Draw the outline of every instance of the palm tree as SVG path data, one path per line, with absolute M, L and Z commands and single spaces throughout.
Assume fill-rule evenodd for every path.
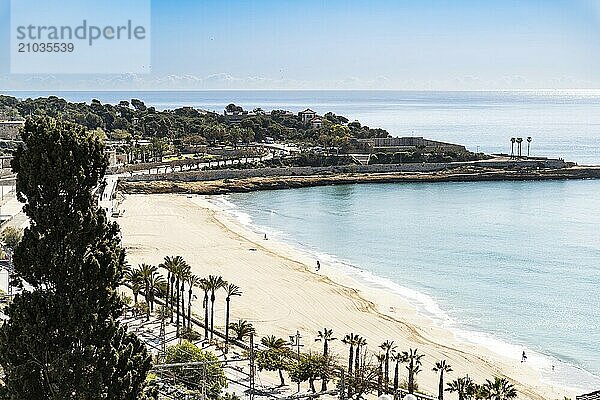
M 323 341 L 323 357 L 326 359 L 328 355 L 328 343 L 337 339 L 333 335 L 333 329 L 324 328 L 323 331 L 318 331 L 318 337 L 314 341 Z M 321 391 L 327 391 L 327 379 L 323 375 L 322 382 L 322 386 Z
M 385 361 L 385 354 L 381 353 L 380 353 L 375 356 L 377 357 L 376 358 L 378 363 L 377 384 L 377 396 L 381 396 L 382 392 L 383 370 L 383 365 Z
M 261 337 L 261 344 L 267 347 L 269 351 L 275 352 L 279 354 L 284 354 L 289 351 L 288 342 L 281 338 L 278 338 L 273 335 L 269 336 Z M 281 368 L 278 368 L 278 371 L 280 379 L 280 385 L 284 387 L 285 383 Z
M 181 260 L 181 262 L 179 262 L 173 266 L 172 277 L 172 290 L 174 290 L 176 309 L 176 317 L 177 337 L 179 333 L 180 315 L 179 306 L 180 308 L 180 293 L 181 289 L 180 282 L 186 271 L 190 268 L 185 261 Z M 175 281 L 173 281 L 173 276 L 175 277 Z
M 149 293 L 150 307 L 150 311 L 154 313 L 154 303 L 155 295 L 160 295 L 164 292 L 165 288 L 166 282 L 163 276 L 157 272 L 155 272 L 149 277 L 150 289 Z
M 210 285 L 207 279 L 202 278 L 199 284 L 199 288 L 201 288 L 204 292 L 203 302 L 204 314 L 204 336 L 206 340 L 208 337 L 208 333 L 209 323 L 208 325 L 209 318 L 209 314 L 208 299 L 209 301 L 208 293 L 210 289 Z
M 230 323 L 229 327 L 231 331 L 233 331 L 236 335 L 236 340 L 243 341 L 244 337 L 248 337 L 255 332 L 255 330 L 251 323 L 245 320 L 240 320 L 235 323 Z
M 450 365 L 446 363 L 446 360 L 442 360 L 437 362 L 436 362 L 435 366 L 431 369 L 435 372 L 439 372 L 440 376 L 439 377 L 439 383 L 438 398 L 439 400 L 443 400 L 444 386 L 444 373 L 447 372 L 451 372 L 452 370 L 451 366 Z
M 384 366 L 385 370 L 384 377 L 385 392 L 387 393 L 388 392 L 389 384 L 389 365 L 390 355 L 391 351 L 393 353 L 396 347 L 395 345 L 394 347 L 394 342 L 388 340 L 380 345 L 379 347 L 385 352 L 385 362 Z
M 225 333 L 225 350 L 227 353 L 227 347 L 229 339 L 229 330 L 230 308 L 230 301 L 232 296 L 241 296 L 242 294 L 241 290 L 237 285 L 230 283 L 225 286 L 226 296 L 226 321 L 225 328 L 226 326 Z
M 529 159 L 530 151 L 530 143 L 532 142 L 532 138 L 533 137 L 529 136 L 527 138 L 527 156 Z
M 129 284 L 133 293 L 134 299 L 134 305 L 138 303 L 138 296 L 144 286 L 144 281 L 143 277 L 139 268 L 133 268 L 126 272 L 125 279 Z
M 215 292 L 219 289 L 226 287 L 227 283 L 221 276 L 209 275 L 208 279 L 210 292 L 211 292 L 210 301 L 211 301 L 210 320 L 210 326 L 211 334 L 210 338 L 212 339 L 214 335 L 214 305 L 216 298 Z
M 514 145 L 516 141 L 516 138 L 513 137 L 510 139 L 511 143 L 511 158 L 514 158 Z
M 168 308 L 170 304 L 170 322 L 173 323 L 173 315 L 174 291 L 175 275 L 176 271 L 181 268 L 181 266 L 186 264 L 184 260 L 181 256 L 175 256 L 171 257 L 167 256 L 164 260 L 165 261 L 158 266 L 167 270 L 168 273 L 167 278 L 167 293 L 165 305 Z
M 486 380 L 482 387 L 483 393 L 486 399 L 491 400 L 511 400 L 517 398 L 517 392 L 513 385 L 505 378 L 496 377 L 494 381 Z
M 150 305 L 151 279 L 153 274 L 157 271 L 157 267 L 152 265 L 144 264 L 139 265 L 139 270 L 144 283 L 144 293 L 147 306 L 147 312 L 146 321 L 149 321 L 150 315 Z
M 191 329 L 191 306 L 192 302 L 193 290 L 194 287 L 198 287 L 201 281 L 201 278 L 196 275 L 192 274 L 191 273 L 187 280 L 189 288 L 188 293 L 188 329 Z
M 165 309 L 168 313 L 169 308 L 170 296 L 170 290 L 171 270 L 170 257 L 166 256 L 168 257 L 165 257 L 165 261 L 163 263 L 159 264 L 159 268 L 163 268 L 167 271 L 166 288 L 165 305 Z
M 355 377 L 358 379 L 359 374 L 360 362 L 360 356 L 362 348 L 367 345 L 367 343 L 366 339 L 357 335 L 356 337 L 355 344 L 354 368 Z
M 358 335 L 353 335 L 355 334 L 351 333 L 347 335 L 342 339 L 342 343 L 349 345 L 349 352 L 348 371 L 349 375 L 352 375 L 353 366 L 354 352 L 354 346 L 358 337 Z
M 521 157 L 522 153 L 522 145 L 523 139 L 519 137 L 520 138 L 516 138 L 516 141 L 518 145 L 518 154 L 519 158 Z
M 448 383 L 447 384 L 446 391 L 451 392 L 456 392 L 458 395 L 458 400 L 466 400 L 471 397 L 475 390 L 475 385 L 472 380 L 472 379 L 467 376 L 466 377 L 458 378 Z
M 180 280 L 181 288 L 180 286 L 181 294 L 181 303 L 182 323 L 182 328 L 186 327 L 186 319 L 185 296 L 185 284 L 188 280 L 192 274 L 190 268 L 187 264 L 185 267 L 181 269 L 180 274 Z
M 395 363 L 394 373 L 393 390 L 395 396 L 397 392 L 399 387 L 399 367 L 400 363 L 403 363 L 408 361 L 404 354 L 405 353 L 396 353 L 392 355 L 392 359 Z
M 421 358 L 425 356 L 422 354 L 418 354 L 418 349 L 409 349 L 409 352 L 403 352 L 403 354 L 407 360 L 408 364 L 406 368 L 407 368 L 408 372 L 408 390 L 410 394 L 414 393 L 415 387 L 415 379 L 417 374 L 421 371 L 420 366 L 422 365 Z

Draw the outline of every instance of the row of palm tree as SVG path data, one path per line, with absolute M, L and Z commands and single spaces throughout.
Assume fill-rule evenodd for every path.
M 470 377 L 467 376 L 458 378 L 448 383 L 445 391 L 456 392 L 459 400 L 483 399 L 498 400 L 511 400 L 517 398 L 517 392 L 513 385 L 505 378 L 496 377 L 494 380 L 486 380 L 486 382 L 480 385 L 474 383 Z
M 435 362 L 432 371 L 439 373 L 438 399 L 443 400 L 444 392 L 456 392 L 461 400 L 479 399 L 502 400 L 510 400 L 516 398 L 516 391 L 513 385 L 505 378 L 496 378 L 492 380 L 488 380 L 482 385 L 475 384 L 468 376 L 455 379 L 444 386 L 445 374 L 454 371 L 445 359 Z M 393 393 L 397 393 L 399 386 L 399 365 L 405 363 L 408 372 L 407 389 L 411 394 L 417 389 L 416 377 L 422 370 L 422 361 L 424 354 L 418 352 L 418 349 L 411 349 L 401 352 L 397 351 L 393 341 L 386 341 L 378 347 L 384 351 L 376 355 L 377 365 L 377 381 L 378 395 L 390 390 L 390 362 L 394 363 Z M 362 373 L 366 360 L 366 340 L 358 335 L 352 333 L 345 336 L 341 341 L 349 346 L 348 361 L 348 375 L 358 381 L 358 375 Z M 289 343 L 282 339 L 274 336 L 266 336 L 260 342 L 271 350 L 289 355 Z M 329 345 L 331 341 L 337 340 L 332 329 L 325 328 L 319 331 L 314 341 L 323 343 L 323 357 L 327 358 L 330 354 Z M 321 391 L 327 391 L 327 371 L 323 371 Z M 280 364 L 278 369 L 282 386 L 285 385 Z M 240 321 L 241 326 L 249 325 L 251 333 L 255 332 L 251 325 L 244 321 Z M 348 385 L 349 396 L 353 396 L 352 385 Z
M 407 382 L 407 391 L 413 394 L 417 387 L 416 377 L 422 370 L 422 361 L 424 354 L 418 352 L 418 349 L 410 349 L 406 351 L 397 351 L 393 341 L 388 340 L 378 347 L 383 351 L 375 355 L 377 363 L 377 390 L 379 395 L 385 392 L 397 393 L 399 386 L 400 364 L 405 364 L 408 373 Z M 488 380 L 482 385 L 477 385 L 468 377 L 458 378 L 444 386 L 445 374 L 452 372 L 451 366 L 444 359 L 436 362 L 432 370 L 439 374 L 438 399 L 443 400 L 444 391 L 457 392 L 460 400 L 477 399 L 510 400 L 516 397 L 516 391 L 513 385 L 505 378 L 496 378 L 492 381 Z M 358 374 L 361 354 L 361 350 L 366 344 L 366 340 L 358 335 L 352 333 L 345 336 L 341 341 L 349 346 L 348 361 L 348 373 L 351 377 Z M 331 328 L 319 331 L 317 340 L 327 343 L 325 339 L 334 340 Z M 390 361 L 394 366 L 394 375 L 392 384 L 390 386 Z M 349 396 L 352 396 L 352 388 L 349 386 Z M 328 349 L 324 345 L 324 356 Z M 365 350 L 362 354 L 363 360 L 366 356 Z
M 242 294 L 239 287 L 224 280 L 221 276 L 211 275 L 205 278 L 201 278 L 191 273 L 190 267 L 181 256 L 167 257 L 158 267 L 142 263 L 136 268 L 126 268 L 125 280 L 132 290 L 135 304 L 139 296 L 143 292 L 146 303 L 146 319 L 149 320 L 150 313 L 154 311 L 155 296 L 165 298 L 165 309 L 177 328 L 177 335 L 180 335 L 180 327 L 191 329 L 191 305 L 194 298 L 194 287 L 203 290 L 204 326 L 204 337 L 214 339 L 214 312 L 217 295 L 222 288 L 225 292 L 226 309 L 225 322 L 225 352 L 229 343 L 230 331 L 234 332 L 237 340 L 242 340 L 255 332 L 254 327 L 248 321 L 240 320 L 235 323 L 230 323 L 230 308 L 231 298 Z M 378 396 L 384 393 L 397 393 L 399 386 L 400 364 L 406 364 L 407 374 L 407 387 L 409 393 L 414 393 L 417 387 L 416 378 L 421 371 L 423 355 L 415 349 L 399 352 L 393 342 L 388 340 L 380 345 L 381 353 L 374 355 L 377 361 L 376 370 Z M 444 359 L 435 363 L 433 370 L 439 374 L 438 400 L 442 400 L 445 391 L 458 393 L 459 400 L 481 399 L 508 400 L 516 398 L 516 389 L 506 378 L 496 378 L 478 386 L 467 376 L 454 379 L 444 387 L 445 374 L 453 371 L 451 367 Z M 357 383 L 367 363 L 366 339 L 353 332 L 344 336 L 341 342 L 349 346 L 347 375 Z M 319 331 L 315 340 L 323 343 L 323 358 L 330 357 L 329 344 L 336 339 L 332 329 L 325 328 Z M 285 340 L 271 336 L 263 338 L 262 342 L 267 348 L 279 351 L 290 346 Z M 323 370 L 321 391 L 327 391 L 328 373 Z M 394 367 L 393 382 L 390 382 L 390 361 Z M 158 272 L 159 267 L 167 272 L 167 280 Z M 280 378 L 283 386 L 282 367 L 278 366 Z M 353 387 L 349 384 L 348 395 L 353 396 Z M 186 288 L 188 301 L 186 310 L 185 297 Z
M 134 298 L 134 303 L 138 304 L 138 296 L 143 291 L 147 307 L 146 308 L 146 318 L 148 321 L 150 317 L 150 313 L 154 311 L 154 302 L 156 294 L 160 296 L 166 293 L 166 281 L 157 271 L 157 267 L 146 264 L 141 264 L 136 268 L 126 268 L 125 275 L 125 280 L 130 283 Z
M 154 311 L 154 299 L 157 295 L 165 299 L 165 309 L 169 316 L 171 323 L 175 323 L 178 337 L 183 328 L 191 329 L 192 323 L 191 307 L 194 297 L 194 288 L 200 288 L 204 294 L 203 302 L 204 314 L 204 337 L 214 339 L 214 314 L 217 292 L 222 289 L 225 291 L 226 310 L 225 323 L 225 340 L 226 346 L 229 341 L 231 298 L 235 296 L 241 296 L 242 292 L 238 286 L 224 280 L 221 276 L 211 275 L 205 278 L 201 278 L 191 272 L 191 268 L 181 256 L 167 256 L 158 267 L 146 264 L 140 264 L 138 268 L 127 268 L 125 276 L 125 280 L 131 287 L 134 297 L 134 303 L 138 303 L 138 296 L 143 291 L 147 306 L 147 320 L 149 320 L 150 313 Z M 166 279 L 158 272 L 159 268 L 165 270 L 167 275 Z M 185 302 L 187 290 L 187 310 Z
M 517 142 L 518 157 L 521 157 L 521 148 L 523 140 L 524 139 L 519 137 L 517 138 L 513 137 L 510 139 L 511 143 L 511 158 L 514 158 L 514 146 Z M 529 157 L 530 151 L 530 145 L 532 141 L 532 137 L 528 136 L 526 140 L 527 140 L 527 157 Z

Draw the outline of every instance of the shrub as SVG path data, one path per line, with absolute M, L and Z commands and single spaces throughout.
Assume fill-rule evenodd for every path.
M 179 383 L 179 385 L 191 390 L 197 389 L 200 384 L 205 388 L 208 398 L 215 399 L 219 397 L 221 390 L 227 386 L 227 381 L 222 368 L 218 362 L 219 360 L 213 353 L 206 351 L 200 349 L 188 340 L 184 340 L 180 345 L 168 346 L 165 363 L 204 362 L 211 362 L 207 364 L 195 366 L 193 369 L 189 368 L 174 368 L 171 370 Z

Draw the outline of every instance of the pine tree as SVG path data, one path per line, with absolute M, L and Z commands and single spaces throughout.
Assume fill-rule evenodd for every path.
M 0 363 L 5 373 L 3 393 L 10 399 L 51 399 L 55 400 L 112 399 L 137 399 L 152 361 L 148 351 L 135 335 L 127 333 L 116 321 L 122 311 L 122 304 L 116 290 L 123 275 L 125 251 L 120 247 L 117 224 L 108 222 L 104 211 L 98 208 L 93 192 L 103 177 L 107 164 L 102 144 L 78 125 L 50 118 L 37 118 L 26 122 L 22 136 L 24 143 L 15 153 L 12 166 L 17 175 L 16 192 L 30 223 L 14 253 L 15 275 L 18 281 L 25 280 L 33 289 L 17 294 L 7 311 L 9 319 L 0 329 Z

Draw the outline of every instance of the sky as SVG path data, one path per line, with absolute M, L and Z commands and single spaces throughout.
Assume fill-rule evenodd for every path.
M 93 90 L 130 89 L 388 89 L 397 90 L 480 90 L 600 88 L 600 0 L 416 0 L 412 1 L 394 0 L 277 0 L 180 1 L 152 0 L 150 7 L 150 65 L 142 72 L 68 74 L 64 73 L 11 74 L 11 0 L 0 0 L 0 89 L 89 89 Z M 60 7 L 61 13 L 69 17 L 70 7 Z M 118 62 L 109 51 L 100 55 Z M 89 2 L 91 11 L 99 2 Z M 135 12 L 127 11 L 135 19 Z M 76 21 L 80 15 L 71 15 Z

